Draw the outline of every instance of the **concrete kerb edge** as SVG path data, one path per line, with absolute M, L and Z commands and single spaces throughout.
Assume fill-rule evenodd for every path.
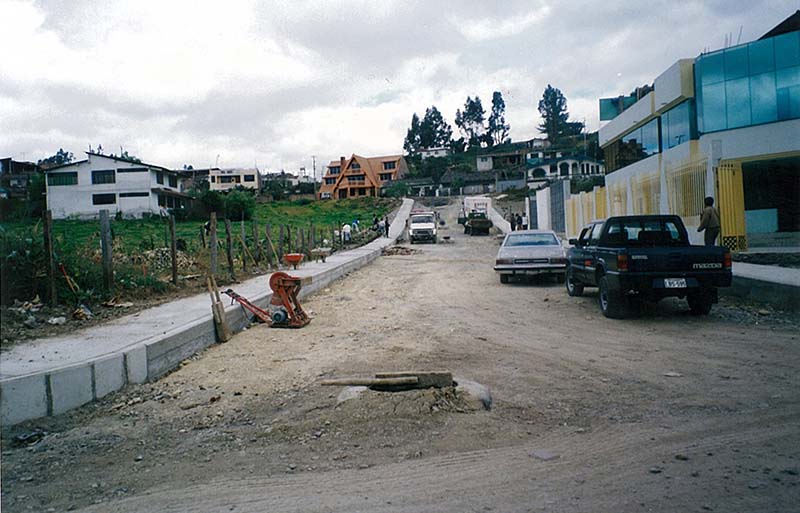
M 45 416 L 63 413 L 123 388 L 128 384 L 138 384 L 155 379 L 175 368 L 184 360 L 216 342 L 213 321 L 210 317 L 193 320 L 175 329 L 115 353 L 101 356 L 92 360 L 41 373 L 11 378 L 0 382 L 0 424 L 11 425 Z M 349 250 L 340 264 L 322 270 L 311 278 L 311 283 L 301 290 L 300 297 L 304 297 L 321 289 L 343 276 L 372 262 L 380 256 L 383 249 L 396 242 L 399 234 L 393 237 L 377 239 L 365 246 Z M 249 322 L 238 304 L 225 307 L 225 314 L 233 332 L 240 332 Z M 248 298 L 259 307 L 265 308 L 272 296 L 271 291 Z M 408 216 L 411 208 L 404 205 L 399 208 L 395 219 Z
M 760 302 L 768 304 L 776 308 L 789 311 L 796 311 L 800 310 L 800 288 L 794 286 L 739 276 L 734 276 L 731 287 L 718 289 L 722 295 L 754 300 Z

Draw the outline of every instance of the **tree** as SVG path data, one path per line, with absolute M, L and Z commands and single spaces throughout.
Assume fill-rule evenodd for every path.
M 416 155 L 421 147 L 420 135 L 420 123 L 419 118 L 415 112 L 412 117 L 410 129 L 409 127 L 404 143 L 404 149 L 408 155 Z
M 226 218 L 233 220 L 250 220 L 255 210 L 256 201 L 252 193 L 245 191 L 235 190 L 228 193 L 224 201 L 225 214 Z
M 463 113 L 460 109 L 456 111 L 455 123 L 470 148 L 478 147 L 484 139 L 484 134 L 486 130 L 484 125 L 485 117 L 485 112 L 480 99 L 477 95 L 474 100 L 468 96 L 465 103 Z
M 500 91 L 494 91 L 492 99 L 492 104 L 491 113 L 488 120 L 488 126 L 486 142 L 489 146 L 494 145 L 499 145 L 510 141 L 509 135 L 510 125 L 506 123 L 505 116 L 505 104 Z
M 567 101 L 559 89 L 554 88 L 549 83 L 538 105 L 539 112 L 542 117 L 542 122 L 539 126 L 539 130 L 547 135 L 547 139 L 551 144 L 555 144 L 568 133 L 569 129 L 568 124 L 569 115 L 567 111 Z
M 422 148 L 438 148 L 446 146 L 449 142 L 452 136 L 452 129 L 450 125 L 446 123 L 440 112 L 434 105 L 430 108 L 426 110 L 425 115 L 419 126 L 420 144 Z
M 71 152 L 67 152 L 60 148 L 54 155 L 53 155 L 45 159 L 39 160 L 38 163 L 39 166 L 45 169 L 54 167 L 70 163 L 74 160 L 74 156 Z

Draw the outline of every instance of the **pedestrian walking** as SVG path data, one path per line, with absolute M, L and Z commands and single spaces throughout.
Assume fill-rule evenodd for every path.
M 706 246 L 714 246 L 716 243 L 716 239 L 720 232 L 720 215 L 718 211 L 714 206 L 714 201 L 713 197 L 705 197 L 704 202 L 705 206 L 701 215 L 701 223 L 697 230 L 698 232 L 705 231 L 704 236 L 704 242 Z
M 390 223 L 388 219 L 388 216 L 386 216 L 384 220 L 385 235 L 388 239 L 389 236 L 389 233 Z
M 512 211 L 510 214 L 510 218 L 509 220 L 511 228 L 511 231 L 515 231 L 516 227 L 516 218 Z
M 521 218 L 522 224 L 522 230 L 527 230 L 528 228 L 528 222 L 527 215 L 523 213 Z
M 520 230 L 525 228 L 523 228 L 522 217 L 518 214 L 517 214 L 516 219 L 517 229 Z

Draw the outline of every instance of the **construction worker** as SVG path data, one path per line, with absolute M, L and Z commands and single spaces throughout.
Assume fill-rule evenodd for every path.
M 713 197 L 705 197 L 704 202 L 705 206 L 701 215 L 701 223 L 697 230 L 698 232 L 705 231 L 704 236 L 704 241 L 706 246 L 714 246 L 716 243 L 716 239 L 720 232 L 720 215 L 717 209 L 713 206 L 714 202 Z

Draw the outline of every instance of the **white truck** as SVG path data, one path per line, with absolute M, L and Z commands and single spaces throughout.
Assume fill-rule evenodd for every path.
M 433 211 L 412 211 L 409 218 L 408 235 L 410 243 L 413 244 L 420 241 L 429 241 L 435 243 L 437 242 L 437 231 L 436 218 Z
M 474 196 L 472 197 L 465 197 L 463 200 L 463 210 L 466 216 L 473 212 L 482 213 L 488 215 L 493 200 L 489 197 L 479 196 Z

